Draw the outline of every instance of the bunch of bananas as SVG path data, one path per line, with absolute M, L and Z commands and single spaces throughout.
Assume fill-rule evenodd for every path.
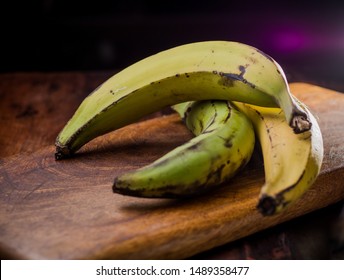
M 234 176 L 250 160 L 257 137 L 261 146 L 264 161 L 265 183 L 261 190 L 258 207 L 262 214 L 269 215 L 281 212 L 288 205 L 295 201 L 312 185 L 320 171 L 323 155 L 323 144 L 321 132 L 317 121 L 308 108 L 291 94 L 283 71 L 276 61 L 258 49 L 238 42 L 216 41 L 209 41 L 183 45 L 159 53 L 142 60 L 121 71 L 102 84 L 85 99 L 56 139 L 56 160 L 68 157 L 94 138 L 134 122 L 144 116 L 170 105 L 182 118 L 195 137 L 147 166 L 121 175 L 114 180 L 113 191 L 121 194 L 145 197 L 184 197 L 202 193 Z

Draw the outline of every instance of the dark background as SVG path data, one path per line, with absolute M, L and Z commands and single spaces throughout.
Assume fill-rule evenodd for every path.
M 291 81 L 306 81 L 344 91 L 343 81 L 344 49 L 344 3 L 336 1 L 229 1 L 218 0 L 202 1 L 198 0 L 184 1 L 179 0 L 171 1 L 141 0 L 111 1 L 102 0 L 90 1 L 56 0 L 18 1 L 0 1 L 0 18 L 2 38 L 0 42 L 0 72 L 37 71 L 116 71 L 144 57 L 177 45 L 201 40 L 227 40 L 238 41 L 255 46 L 274 57 L 283 67 Z

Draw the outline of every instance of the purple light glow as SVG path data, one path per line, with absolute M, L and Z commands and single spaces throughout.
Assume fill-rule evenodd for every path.
M 275 47 L 281 51 L 293 52 L 297 51 L 301 51 L 308 47 L 309 47 L 310 39 L 306 34 L 302 33 L 299 31 L 295 31 L 289 30 L 291 31 L 282 31 L 276 32 L 275 36 L 274 37 L 274 43 Z
M 344 27 L 341 29 L 333 30 L 324 30 L 316 26 L 311 27 L 301 24 L 297 26 L 291 25 L 275 26 L 271 29 L 266 30 L 266 34 L 268 34 L 267 40 L 274 49 L 279 52 L 286 53 L 291 53 L 304 52 L 309 50 L 316 51 L 337 51 L 339 50 L 344 52 L 344 40 L 343 31 Z

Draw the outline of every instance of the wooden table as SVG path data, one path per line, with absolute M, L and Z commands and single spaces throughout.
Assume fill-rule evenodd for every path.
M 325 137 L 325 157 L 322 172 L 313 188 L 305 196 L 304 200 L 282 215 L 268 218 L 261 217 L 254 208 L 259 187 L 265 180 L 259 156 L 236 178 L 210 195 L 192 200 L 151 200 L 123 197 L 111 193 L 109 186 L 116 173 L 146 164 L 192 137 L 182 124 L 177 116 L 168 110 L 156 113 L 137 123 L 95 140 L 87 146 L 72 160 L 57 162 L 53 159 L 54 141 L 58 133 L 84 97 L 113 73 L 73 73 L 13 73 L 0 75 L 0 159 L 0 201 L 0 253 L 3 258 L 46 259 L 131 258 L 256 259 L 282 259 L 339 258 L 343 257 L 342 251 L 334 251 L 342 245 L 340 228 L 344 219 L 341 215 L 344 194 L 344 137 L 343 120 L 344 96 L 333 91 L 308 84 L 296 83 L 291 85 L 293 92 L 320 116 L 319 121 Z

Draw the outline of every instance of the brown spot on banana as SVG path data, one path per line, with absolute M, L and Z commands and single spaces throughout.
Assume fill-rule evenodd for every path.
M 223 168 L 227 165 L 223 164 L 221 165 L 216 169 L 212 172 L 208 174 L 206 181 L 207 182 L 213 180 L 215 183 L 216 184 L 219 182 L 221 182 L 221 180 Z
M 228 113 L 224 121 L 225 122 L 229 121 L 228 120 L 231 116 L 231 109 L 232 109 L 229 104 L 230 103 L 226 102 L 227 107 L 229 108 Z
M 232 137 L 228 138 L 224 138 L 220 136 L 217 137 L 221 138 L 224 142 L 224 146 L 227 148 L 231 148 L 233 146 L 232 141 Z
M 237 81 L 241 82 L 248 85 L 252 88 L 254 89 L 256 86 L 256 85 L 248 81 L 244 78 L 244 74 L 246 73 L 246 68 L 250 65 L 242 66 L 244 65 L 239 65 L 239 68 L 240 74 L 234 73 L 226 73 L 220 72 L 218 73 L 221 77 L 219 84 L 225 86 L 230 87 L 234 86 L 234 82 Z

